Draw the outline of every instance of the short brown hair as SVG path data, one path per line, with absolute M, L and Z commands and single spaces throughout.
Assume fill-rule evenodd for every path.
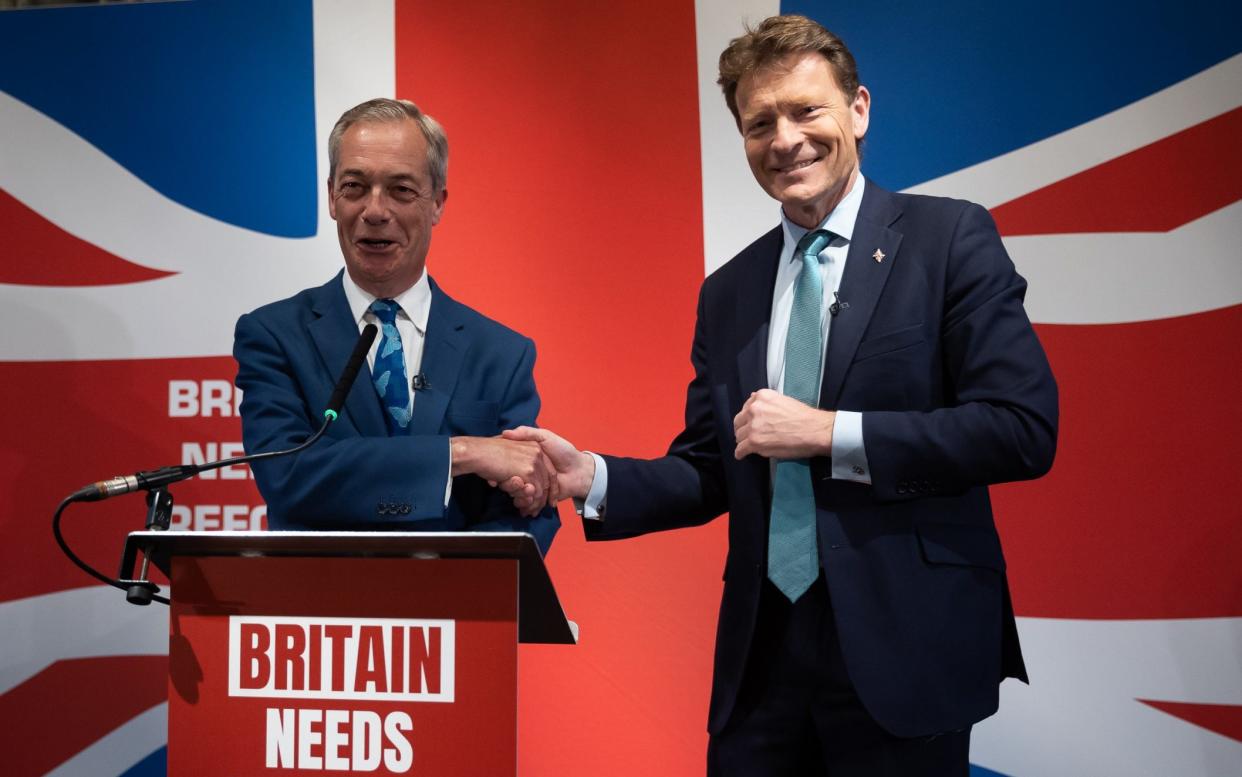
M 740 117 L 736 99 L 737 88 L 741 79 L 792 54 L 819 53 L 828 61 L 842 91 L 852 100 L 858 94 L 859 82 L 855 58 L 841 39 L 818 23 L 804 16 L 791 14 L 768 17 L 753 29 L 747 26 L 745 34 L 732 40 L 719 57 L 719 77 L 717 82 L 722 88 L 727 105 L 740 128 Z
M 337 121 L 329 136 L 328 147 L 330 168 L 328 180 L 334 180 L 338 160 L 341 138 L 350 127 L 360 122 L 375 122 L 412 120 L 416 123 L 427 142 L 427 163 L 430 180 L 435 193 L 443 190 L 446 184 L 448 153 L 448 141 L 442 126 L 432 117 L 423 113 L 413 101 L 377 98 L 362 103 L 346 111 Z

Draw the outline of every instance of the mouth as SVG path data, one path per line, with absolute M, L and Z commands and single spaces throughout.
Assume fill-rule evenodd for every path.
M 355 241 L 357 246 L 367 251 L 373 251 L 380 252 L 385 251 L 396 245 L 396 241 L 378 238 L 362 238 Z
M 809 159 L 800 161 L 784 166 L 772 168 L 778 174 L 786 174 L 795 173 L 808 167 L 822 160 L 824 157 L 816 157 Z

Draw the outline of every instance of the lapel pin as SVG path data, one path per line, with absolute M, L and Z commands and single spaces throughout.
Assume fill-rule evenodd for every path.
M 881 250 L 877 248 L 872 257 L 877 263 L 882 263 L 886 255 Z

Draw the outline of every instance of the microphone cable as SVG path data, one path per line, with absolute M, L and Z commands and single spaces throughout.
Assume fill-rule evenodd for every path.
M 102 583 L 128 592 L 136 586 L 148 589 L 150 599 L 165 604 L 170 603 L 168 598 L 157 595 L 159 587 L 150 581 L 114 579 L 98 571 L 74 553 L 65 540 L 61 528 L 62 515 L 70 503 L 97 501 L 138 490 L 146 490 L 150 499 L 154 490 L 161 490 L 166 486 L 189 478 L 201 472 L 238 464 L 295 454 L 311 446 L 323 436 L 330 424 L 338 418 L 338 413 L 379 330 L 374 324 L 368 324 L 361 333 L 329 400 L 322 424 L 310 438 L 292 448 L 240 456 L 199 465 L 180 465 L 139 472 L 130 476 L 121 476 L 85 486 L 61 500 L 54 514 L 52 524 L 53 535 L 61 551 L 79 568 Z

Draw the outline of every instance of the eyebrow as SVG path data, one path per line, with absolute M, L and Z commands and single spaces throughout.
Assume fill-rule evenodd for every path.
M 404 182 L 419 183 L 418 178 L 412 173 L 400 173 L 392 175 L 386 176 L 383 180 L 388 183 Z M 364 170 L 357 168 L 345 168 L 337 171 L 337 178 L 343 178 L 351 176 L 362 178 L 368 178 L 372 175 Z

